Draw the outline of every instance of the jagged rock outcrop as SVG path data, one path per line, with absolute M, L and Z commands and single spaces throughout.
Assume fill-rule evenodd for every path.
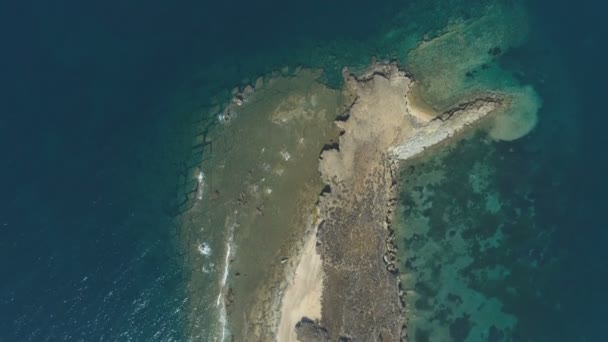
M 301 321 L 297 323 L 296 328 L 296 332 L 298 340 L 302 342 L 327 342 L 331 341 L 327 329 L 321 326 L 316 322 L 305 317 Z

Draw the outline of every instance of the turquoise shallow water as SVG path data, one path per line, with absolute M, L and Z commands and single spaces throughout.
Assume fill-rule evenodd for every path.
M 531 20 L 533 32 L 529 41 L 521 47 L 509 51 L 497 61 L 520 81 L 534 86 L 543 102 L 538 125 L 528 136 L 513 142 L 492 142 L 480 132 L 437 156 L 421 158 L 404 166 L 400 212 L 402 265 L 406 277 L 404 288 L 408 291 L 411 315 L 410 336 L 415 341 L 451 340 L 474 341 L 574 341 L 598 341 L 606 338 L 598 322 L 605 313 L 605 294 L 601 289 L 606 282 L 606 265 L 601 252 L 606 241 L 601 216 L 606 204 L 601 194 L 605 189 L 603 182 L 593 177 L 606 166 L 600 147 L 604 137 L 597 125 L 593 129 L 589 124 L 601 125 L 601 120 L 593 109 L 593 100 L 599 85 L 582 74 L 598 70 L 596 52 L 592 47 L 599 31 L 585 30 L 589 35 L 585 39 L 561 25 L 553 26 L 551 11 L 561 9 L 559 5 L 555 9 L 539 6 L 533 8 Z M 580 18 L 570 14 L 567 21 L 582 30 Z M 587 22 L 586 26 L 601 30 L 597 23 Z
M 212 98 L 226 98 L 233 85 L 286 64 L 317 65 L 328 69 L 328 81 L 337 84 L 342 65 L 365 65 L 372 54 L 402 58 L 425 32 L 444 28 L 450 17 L 473 17 L 479 13 L 480 2 L 446 1 L 377 4 L 337 3 L 330 7 L 323 3 L 310 3 L 305 7 L 270 3 L 242 3 L 240 8 L 219 4 L 186 2 L 175 6 L 159 2 L 116 4 L 94 2 L 87 5 L 66 1 L 57 4 L 15 5 L 2 12 L 15 14 L 2 23 L 8 27 L 4 96 L 5 109 L 1 117 L 4 194 L 0 214 L 0 277 L 0 341 L 110 340 L 182 340 L 190 333 L 185 286 L 191 270 L 176 239 L 178 226 L 173 210 L 181 171 L 191 160 L 191 140 L 200 111 Z M 409 195 L 433 189 L 422 215 L 434 218 L 429 233 L 404 245 L 407 252 L 416 254 L 434 241 L 440 241 L 448 251 L 456 235 L 463 237 L 465 249 L 422 261 L 431 277 L 454 267 L 454 256 L 470 256 L 457 270 L 461 281 L 453 286 L 435 320 L 456 340 L 602 341 L 606 338 L 601 328 L 605 315 L 607 271 L 605 245 L 608 238 L 604 231 L 606 154 L 602 100 L 603 43 L 602 7 L 591 2 L 573 8 L 567 3 L 541 1 L 529 4 L 530 41 L 518 48 L 506 50 L 487 70 L 480 67 L 473 77 L 491 79 L 498 64 L 509 80 L 533 85 L 543 101 L 538 127 L 529 135 L 515 142 L 486 143 L 483 135 L 471 138 L 441 158 L 441 165 L 416 166 L 417 173 L 428 168 L 442 170 L 447 176 L 440 184 L 420 185 Z M 421 311 L 438 305 L 427 302 L 442 289 L 422 283 L 414 286 L 421 295 Z M 500 303 L 500 315 L 480 322 L 476 303 Z M 224 235 L 212 234 L 213 257 L 221 257 Z M 486 180 L 483 187 L 473 188 L 472 174 Z M 497 321 L 514 323 L 509 330 L 494 328 Z M 425 331 L 412 328 L 415 340 L 424 340 Z M 197 319 L 204 326 L 217 318 L 202 316 Z M 403 196 L 405 215 L 416 208 L 405 209 L 410 198 Z

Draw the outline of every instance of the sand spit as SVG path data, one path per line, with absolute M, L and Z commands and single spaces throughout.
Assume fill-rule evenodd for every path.
M 293 329 L 303 316 L 311 320 L 319 320 L 321 317 L 321 301 L 323 274 L 321 258 L 316 249 L 317 237 L 316 229 L 307 239 L 292 280 L 286 290 L 281 302 L 281 314 L 277 334 L 277 341 L 293 342 L 297 341 L 296 331 Z
M 321 319 L 316 321 L 303 318 L 295 328 L 299 341 L 399 341 L 407 338 L 403 293 L 400 288 L 393 238 L 394 233 L 391 227 L 396 196 L 396 171 L 398 161 L 412 157 L 468 128 L 496 109 L 502 102 L 500 95 L 487 94 L 462 103 L 446 112 L 436 114 L 424 112 L 418 104 L 413 112 L 407 96 L 415 82 L 394 64 L 378 62 L 361 75 L 355 75 L 345 69 L 343 73 L 345 81 L 344 96 L 351 99 L 350 109 L 335 121 L 341 132 L 339 143 L 321 153 L 319 167 L 322 179 L 327 186 L 318 203 L 319 218 L 317 250 L 321 257 L 324 276 L 322 292 Z M 297 274 L 287 293 L 303 286 L 299 281 L 313 278 L 313 274 Z M 286 320 L 293 321 L 293 313 Z

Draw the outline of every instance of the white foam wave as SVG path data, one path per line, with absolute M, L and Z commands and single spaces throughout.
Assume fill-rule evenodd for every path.
M 210 263 L 207 265 L 203 265 L 202 270 L 202 272 L 206 274 L 211 273 L 214 267 L 214 263 Z
M 197 247 L 198 252 L 203 256 L 209 256 L 212 254 L 212 250 L 208 243 L 204 242 L 202 243 L 200 243 Z
M 228 277 L 230 270 L 230 258 L 232 254 L 233 248 L 234 230 L 236 226 L 236 220 L 235 218 L 229 226 L 228 237 L 226 244 L 226 251 L 224 261 L 224 265 L 222 275 L 220 279 L 219 285 L 219 291 L 218 296 L 216 302 L 216 306 L 219 310 L 220 338 L 221 342 L 225 341 L 226 337 L 228 333 L 227 322 L 227 317 L 225 301 L 224 295 Z M 235 210 L 235 217 L 237 212 Z
M 203 196 L 203 192 L 205 183 L 205 176 L 203 172 L 204 171 L 200 171 L 197 177 L 198 185 L 197 194 L 197 198 L 200 200 L 202 200 Z

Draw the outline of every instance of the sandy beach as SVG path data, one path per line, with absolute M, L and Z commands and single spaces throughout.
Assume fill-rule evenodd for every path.
M 313 320 L 319 320 L 321 317 L 321 300 L 323 280 L 322 260 L 316 249 L 317 236 L 316 238 L 316 228 L 307 239 L 294 275 L 286 290 L 282 302 L 281 309 L 281 317 L 277 331 L 277 341 L 293 342 L 297 341 L 295 326 L 302 317 L 306 317 Z

